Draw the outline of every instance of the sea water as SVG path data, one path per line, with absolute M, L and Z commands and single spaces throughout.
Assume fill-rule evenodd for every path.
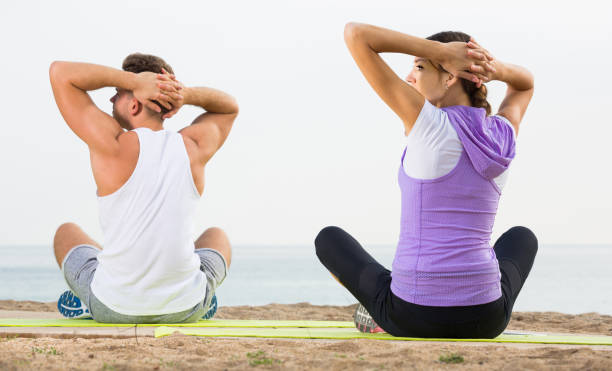
M 347 305 L 357 302 L 345 289 L 339 285 L 320 263 L 315 255 L 313 246 L 235 246 L 229 275 L 217 291 L 219 305 L 263 305 L 271 303 L 291 303 L 306 302 L 322 305 Z M 554 311 L 574 314 L 578 313 L 595 312 L 612 315 L 612 246 L 593 246 L 545 245 L 540 247 L 533 269 L 513 308 L 518 311 Z M 67 286 L 57 266 L 50 246 L 2 246 L 0 250 L 0 299 L 55 301 Z M 368 246 L 369 253 L 385 266 L 390 268 L 394 252 L 394 246 Z

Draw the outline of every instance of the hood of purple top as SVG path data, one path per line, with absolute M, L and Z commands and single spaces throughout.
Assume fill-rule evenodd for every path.
M 442 108 L 446 112 L 451 123 L 455 129 L 472 164 L 477 172 L 485 178 L 491 180 L 507 170 L 515 154 L 515 142 L 512 129 L 504 119 L 498 116 L 486 116 L 486 109 L 466 106 L 451 106 Z

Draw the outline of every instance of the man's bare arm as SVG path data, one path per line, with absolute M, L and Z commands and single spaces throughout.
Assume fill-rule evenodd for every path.
M 194 105 L 202 108 L 207 111 L 196 118 L 190 126 L 183 128 L 180 132 L 195 142 L 198 148 L 199 160 L 204 165 L 212 157 L 225 141 L 238 114 L 239 108 L 236 99 L 232 96 L 226 93 L 216 89 L 204 87 L 186 87 L 181 90 L 181 93 L 184 98 L 184 104 Z
M 99 109 L 92 101 L 87 92 L 105 87 L 115 87 L 132 91 L 137 99 L 148 107 L 159 112 L 160 108 L 151 101 L 158 98 L 163 103 L 164 99 L 157 87 L 158 82 L 155 78 L 156 74 L 137 74 L 99 65 L 85 63 L 56 61 L 51 64 L 49 74 L 54 96 L 59 109 L 69 127 L 93 150 L 100 153 L 116 153 L 118 146 L 117 138 L 122 131 L 121 127 L 114 118 Z

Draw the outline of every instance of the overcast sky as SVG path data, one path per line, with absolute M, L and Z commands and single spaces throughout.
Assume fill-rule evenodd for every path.
M 612 244 L 612 185 L 610 143 L 612 136 L 611 102 L 612 12 L 607 2 L 582 1 L 571 6 L 558 2 L 487 2 L 431 1 L 206 1 L 174 2 L 149 0 L 145 1 L 6 1 L 0 14 L 2 87 L 0 95 L 3 128 L 0 140 L 0 245 L 50 244 L 57 225 L 68 220 L 76 222 L 95 238 L 101 240 L 94 185 L 86 146 L 66 127 L 55 105 L 48 80 L 48 66 L 54 60 L 86 61 L 118 67 L 127 54 L 138 51 L 163 56 L 187 85 L 205 85 L 225 90 L 236 96 L 242 110 L 225 145 L 208 166 L 205 191 L 197 217 L 197 230 L 216 225 L 226 229 L 235 244 L 281 245 L 311 244 L 320 227 L 331 224 L 342 226 L 365 244 L 394 244 L 398 238 L 400 201 L 396 175 L 403 147 L 403 125 L 372 91 L 352 60 L 342 40 L 343 25 L 349 21 L 367 22 L 424 37 L 442 30 L 460 30 L 470 34 L 500 60 L 525 66 L 535 74 L 536 92 L 522 124 L 515 160 L 501 201 L 494 231 L 494 238 L 513 225 L 530 226 L 543 244 Z M 410 72 L 412 56 L 384 55 L 401 77 Z M 165 125 L 177 131 L 199 112 L 188 106 Z M 99 107 L 110 113 L 112 89 L 103 89 L 92 94 Z M 498 82 L 489 84 L 490 101 L 496 110 L 506 87 Z

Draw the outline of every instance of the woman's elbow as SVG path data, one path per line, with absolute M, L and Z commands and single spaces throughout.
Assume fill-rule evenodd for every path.
M 344 30 L 344 38 L 346 43 L 348 44 L 353 41 L 359 38 L 360 35 L 363 28 L 363 24 L 358 23 L 354 22 L 350 22 L 345 25 Z
M 534 89 L 534 83 L 535 79 L 533 73 L 529 70 L 527 68 L 523 67 L 524 73 L 524 89 L 522 90 L 529 90 L 533 91 Z
M 230 103 L 230 113 L 236 116 L 238 116 L 240 109 L 239 105 L 236 98 L 232 96 Z

